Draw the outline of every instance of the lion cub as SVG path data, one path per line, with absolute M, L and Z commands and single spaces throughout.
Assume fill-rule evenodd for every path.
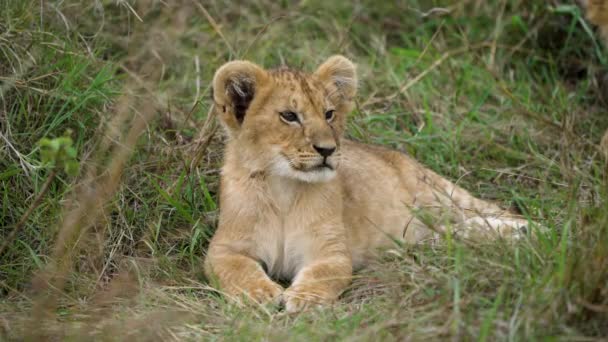
M 356 67 L 344 56 L 332 56 L 311 74 L 284 68 L 268 70 L 248 61 L 231 61 L 217 70 L 213 82 L 215 108 L 228 136 L 221 177 L 219 226 L 210 244 L 205 263 L 206 273 L 225 294 L 235 297 L 245 296 L 259 302 L 282 300 L 288 312 L 299 311 L 313 304 L 323 304 L 335 301 L 351 280 L 353 269 L 364 266 L 378 248 L 394 245 L 394 238 L 410 244 L 423 241 L 448 228 L 468 235 L 482 233 L 513 234 L 528 223 L 508 213 L 491 203 L 477 199 L 461 188 L 422 166 L 407 155 L 384 148 L 357 143 L 343 137 L 347 115 L 353 108 L 357 85 Z M 420 211 L 434 215 L 443 225 L 428 227 L 420 218 Z M 272 279 L 290 280 L 291 284 L 286 290 Z

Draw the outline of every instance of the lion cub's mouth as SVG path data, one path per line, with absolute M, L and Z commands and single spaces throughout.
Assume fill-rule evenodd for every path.
M 333 171 L 335 169 L 333 165 L 328 164 L 326 160 L 325 160 L 321 163 L 316 165 L 302 171 L 310 171 L 308 172 L 315 171 L 320 171 L 329 170 Z
M 312 156 L 294 156 L 290 159 L 288 154 L 281 152 L 272 167 L 274 174 L 285 177 L 299 180 L 310 183 L 321 183 L 332 179 L 336 176 L 337 170 L 341 160 L 339 154 L 335 154 L 330 157 Z
M 297 171 L 314 173 L 317 172 L 331 172 L 335 171 L 338 161 L 337 159 L 333 158 L 328 158 L 326 157 L 321 159 L 313 161 L 305 162 L 291 162 L 290 164 L 293 169 Z
M 336 170 L 340 160 L 334 156 L 331 158 L 290 158 L 285 154 L 281 152 L 281 158 L 277 160 L 273 167 L 274 173 L 278 175 L 299 180 L 310 183 L 318 183 L 327 181 L 336 176 Z

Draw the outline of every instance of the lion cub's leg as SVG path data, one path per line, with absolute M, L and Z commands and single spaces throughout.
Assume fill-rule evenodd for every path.
M 520 218 L 506 217 L 478 216 L 480 217 L 472 217 L 460 222 L 458 222 L 451 227 L 454 232 L 461 236 L 466 238 L 485 237 L 501 237 L 509 239 L 518 239 L 526 235 L 528 227 L 528 221 Z
M 318 305 L 328 304 L 336 300 L 348 285 L 352 277 L 352 263 L 351 258 L 344 253 L 338 253 L 334 255 L 322 256 L 308 265 L 304 266 L 297 274 L 292 284 L 283 294 L 283 298 L 287 312 L 293 313 L 301 311 L 311 306 Z
M 207 274 L 213 281 L 217 281 L 221 291 L 237 300 L 243 297 L 259 303 L 273 302 L 277 302 L 284 289 L 269 278 L 259 263 L 255 260 L 247 256 L 227 251 L 220 251 L 221 248 L 210 248 L 206 259 L 205 268 Z
M 420 177 L 427 185 L 426 200 L 430 207 L 434 207 L 440 212 L 448 211 L 454 223 L 451 225 L 452 231 L 464 237 L 494 237 L 499 236 L 507 238 L 518 238 L 525 235 L 529 222 L 522 217 L 500 208 L 496 204 L 476 198 L 464 189 L 428 169 L 423 169 Z M 444 225 L 440 228 L 447 229 Z

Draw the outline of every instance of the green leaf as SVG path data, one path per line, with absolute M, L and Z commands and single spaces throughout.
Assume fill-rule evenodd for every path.
M 65 168 L 64 167 L 66 174 L 70 175 L 71 176 L 75 176 L 78 174 L 79 168 L 79 163 L 76 161 L 72 160 L 67 162 L 66 161 Z
M 52 139 L 46 138 L 41 138 L 38 144 L 41 162 L 45 167 L 53 169 L 56 168 L 62 168 L 66 174 L 73 176 L 77 175 L 79 168 L 79 163 L 77 159 L 78 152 L 76 148 L 73 147 L 74 141 L 67 135 L 71 133 L 68 130 L 64 136 Z

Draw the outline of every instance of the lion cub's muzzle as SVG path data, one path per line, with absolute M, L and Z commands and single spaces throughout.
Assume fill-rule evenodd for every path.
M 328 152 L 326 155 L 314 154 L 300 154 L 292 161 L 292 165 L 296 170 L 305 172 L 326 171 L 334 171 L 338 165 L 338 161 L 340 156 L 339 152 L 332 151 L 331 155 Z
M 301 180 L 308 182 L 322 182 L 327 181 L 335 177 L 341 156 L 339 146 L 333 141 L 314 139 L 315 143 L 292 152 L 292 153 L 285 151 L 281 153 L 287 163 L 280 163 L 275 166 L 275 171 L 280 175 Z
M 304 171 L 332 171 L 336 169 L 337 163 L 337 158 L 334 154 L 337 150 L 337 146 L 334 144 L 322 144 L 316 145 L 316 144 L 311 147 L 318 153 L 313 157 L 312 157 Z

